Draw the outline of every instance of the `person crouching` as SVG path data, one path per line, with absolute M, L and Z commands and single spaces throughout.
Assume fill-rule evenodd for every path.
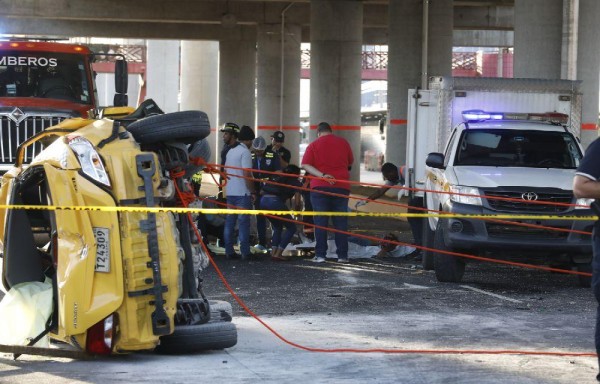
M 299 199 L 299 192 L 296 188 L 301 186 L 298 176 L 300 175 L 300 169 L 297 165 L 290 164 L 282 170 L 283 174 L 275 176 L 271 177 L 271 181 L 285 185 L 279 185 L 271 183 L 266 183 L 262 186 L 261 193 L 260 206 L 262 210 L 284 211 L 288 211 L 286 204 L 287 200 L 292 198 Z M 271 241 L 272 249 L 272 259 L 276 261 L 288 260 L 282 256 L 283 252 L 296 232 L 296 226 L 291 215 L 285 215 L 281 216 L 267 216 L 272 226 L 272 237 Z M 284 174 L 289 174 L 298 175 L 294 177 Z M 278 217 L 284 218 L 289 220 L 282 220 Z

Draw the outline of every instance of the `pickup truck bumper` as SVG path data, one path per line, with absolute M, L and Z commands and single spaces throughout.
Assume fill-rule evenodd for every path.
M 455 249 L 488 250 L 516 249 L 551 253 L 592 254 L 591 236 L 578 233 L 514 225 L 475 218 L 452 218 L 441 220 L 446 245 Z M 507 219 L 503 221 L 510 221 L 592 233 L 594 221 L 588 220 L 559 220 L 555 219 L 543 220 L 519 220 Z M 498 211 L 493 211 L 484 207 L 455 203 L 448 201 L 443 211 L 455 214 L 490 215 L 497 215 Z M 548 214 L 559 216 L 594 216 L 593 212 L 588 209 L 577 209 L 561 214 Z

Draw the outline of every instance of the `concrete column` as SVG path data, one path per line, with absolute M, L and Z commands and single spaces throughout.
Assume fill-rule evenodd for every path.
M 390 2 L 389 9 L 389 31 L 390 35 L 388 73 L 388 119 L 386 131 L 386 149 L 385 160 L 402 166 L 406 160 L 406 134 L 408 95 L 408 89 L 420 86 L 423 73 L 423 12 L 424 8 L 422 0 L 407 0 Z M 429 76 L 451 76 L 452 70 L 453 4 L 451 0 L 427 1 L 428 10 L 427 67 L 425 73 Z
M 219 48 L 219 98 L 218 127 L 227 122 L 233 122 L 240 126 L 247 125 L 255 130 L 256 110 L 255 83 L 256 79 L 256 26 L 237 26 L 232 28 L 223 28 Z M 219 152 L 222 145 L 220 137 L 217 141 Z
M 514 78 L 532 78 L 559 79 L 561 75 L 563 0 L 515 0 L 514 13 L 515 22 L 514 43 Z
M 577 57 L 578 41 L 579 19 L 579 0 L 564 0 L 563 5 L 563 25 L 561 64 L 561 79 L 575 80 L 577 77 Z
M 220 138 L 217 128 L 218 94 L 219 44 L 217 41 L 181 41 L 181 110 L 200 110 L 206 112 L 209 118 L 211 125 L 211 134 L 207 139 L 210 145 L 212 156 L 210 160 L 212 163 L 220 161 L 217 155 L 217 142 Z
M 282 24 L 260 25 L 258 30 L 257 45 L 257 129 L 258 135 L 263 136 L 269 144 L 271 134 L 277 130 L 282 130 L 286 135 L 284 146 L 292 152 L 291 164 L 299 164 L 298 158 L 300 139 L 299 125 L 300 113 L 300 78 L 301 60 L 300 55 L 301 29 L 300 25 L 284 24 L 283 42 L 282 46 Z
M 179 40 L 147 40 L 147 50 L 146 99 L 152 98 L 162 110 L 168 113 L 179 111 L 178 99 L 179 91 L 179 65 L 180 61 L 179 48 L 180 43 Z
M 428 72 L 430 76 L 452 76 L 452 71 L 453 21 L 453 0 L 436 0 L 434 1 L 429 1 L 428 54 Z
M 600 76 L 600 45 L 598 20 L 600 20 L 600 3 L 596 0 L 579 0 L 579 25 L 577 71 L 577 79 L 582 80 L 583 102 L 582 128 L 581 135 L 582 143 L 585 149 L 598 135 L 599 92 Z
M 327 121 L 334 130 L 335 134 L 345 138 L 350 144 L 354 153 L 355 161 L 352 167 L 351 179 L 358 181 L 360 176 L 360 134 L 361 124 L 360 109 L 362 57 L 362 33 L 363 3 L 358 1 L 326 0 L 312 0 L 311 5 L 311 68 L 310 99 L 310 130 L 309 137 L 312 142 L 316 136 L 316 127 L 320 121 Z

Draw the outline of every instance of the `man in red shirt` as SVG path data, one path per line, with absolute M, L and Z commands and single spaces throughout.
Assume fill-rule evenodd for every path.
M 311 179 L 310 185 L 311 191 L 310 196 L 314 211 L 321 212 L 348 212 L 348 198 L 350 191 L 350 184 L 343 180 L 349 180 L 350 171 L 354 158 L 350 145 L 345 139 L 334 135 L 329 123 L 323 122 L 318 125 L 317 132 L 317 139 L 308 146 L 302 160 L 302 167 L 310 174 L 321 179 Z M 323 229 L 315 228 L 315 237 L 316 243 L 315 252 L 316 256 L 313 261 L 321 263 L 326 261 L 328 232 Z M 348 263 L 348 235 L 336 232 L 335 238 L 338 262 Z M 347 216 L 332 216 L 333 228 L 343 231 L 347 231 Z M 314 224 L 323 227 L 329 227 L 329 216 L 314 216 Z M 339 197 L 323 194 L 318 191 L 329 192 L 344 195 Z

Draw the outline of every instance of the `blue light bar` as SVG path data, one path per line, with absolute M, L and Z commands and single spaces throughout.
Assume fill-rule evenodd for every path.
M 482 110 L 468 110 L 462 112 L 463 120 L 466 121 L 482 121 L 486 120 L 491 119 L 491 117 L 490 113 L 485 112 Z

